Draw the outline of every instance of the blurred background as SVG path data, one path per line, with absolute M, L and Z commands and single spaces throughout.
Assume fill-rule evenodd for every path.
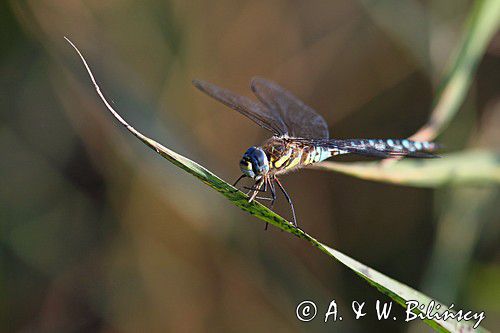
M 429 116 L 436 87 L 459 40 L 472 2 L 463 0 L 394 1 L 214 1 L 150 0 L 144 1 L 14 0 L 0 2 L 0 261 L 0 332 L 147 332 L 256 331 L 427 332 L 431 329 L 422 322 L 377 321 L 373 313 L 356 322 L 350 310 L 351 301 L 390 301 L 344 267 L 297 238 L 264 225 L 191 176 L 159 157 L 116 123 L 99 100 L 75 52 L 62 38 L 67 35 L 82 50 L 109 100 L 133 126 L 172 149 L 207 167 L 229 183 L 240 175 L 238 163 L 244 150 L 263 141 L 269 134 L 238 114 L 197 91 L 190 83 L 193 78 L 204 79 L 250 97 L 249 79 L 257 74 L 281 83 L 325 117 L 333 138 L 407 137 L 421 127 Z M 487 313 L 482 325 L 494 332 L 500 328 L 499 188 L 494 186 L 420 189 L 369 182 L 325 171 L 303 170 L 282 179 L 293 199 L 300 224 L 311 235 L 370 266 L 445 303 Z M 475 146 L 498 151 L 500 146 L 500 34 L 496 35 L 486 51 L 464 105 L 439 139 L 451 153 Z M 304 299 L 313 299 L 323 311 L 334 298 L 345 313 L 343 322 L 325 324 L 321 318 L 305 324 L 295 318 L 295 307 Z M 282 197 L 275 209 L 287 218 L 291 213 Z

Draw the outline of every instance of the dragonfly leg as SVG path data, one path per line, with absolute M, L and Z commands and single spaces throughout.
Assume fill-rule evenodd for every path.
M 251 187 L 243 186 L 243 188 L 249 190 L 246 194 L 248 195 L 253 191 L 266 192 L 267 190 L 267 185 L 268 184 L 264 183 L 264 189 L 260 189 L 255 186 Z M 245 177 L 247 176 L 243 175 L 242 175 L 234 182 L 233 187 L 236 187 L 239 181 Z M 257 196 L 256 199 L 259 199 L 271 201 L 272 200 L 274 204 L 274 200 L 273 198 L 261 197 Z
M 242 175 L 234 182 L 233 187 L 237 187 L 236 186 L 240 180 L 244 178 L 245 177 L 247 176 L 244 175 Z
M 255 184 L 255 189 L 253 189 L 253 192 L 249 200 L 249 202 L 252 202 L 256 197 L 260 190 L 260 189 L 264 183 L 264 180 L 262 180 Z
M 272 179 L 268 179 L 267 181 L 269 184 L 271 195 L 271 208 L 272 208 L 277 197 L 276 198 L 276 193 L 274 185 L 272 181 Z
M 290 197 L 282 185 L 278 178 L 275 177 L 274 179 L 285 196 L 285 197 L 290 205 L 291 207 L 293 218 L 293 224 L 296 228 L 297 227 L 297 223 L 296 218 L 294 207 L 292 201 Z
M 249 187 L 244 186 L 243 188 L 248 190 L 247 195 L 251 192 L 254 191 L 262 192 L 263 193 L 267 192 L 267 187 L 269 184 L 269 186 L 271 193 L 271 198 L 267 197 L 261 197 L 257 196 L 256 199 L 259 199 L 271 201 L 271 208 L 272 208 L 276 199 L 276 194 L 274 184 L 268 179 L 266 179 L 264 183 L 264 188 L 262 189 L 255 187 L 257 186 Z
M 265 199 L 271 200 L 270 206 L 272 208 L 276 199 L 276 193 L 275 188 L 273 183 L 273 179 L 267 178 L 266 179 L 266 183 L 269 183 L 269 186 L 271 194 L 271 198 L 267 198 Z M 267 222 L 266 222 L 265 229 L 266 231 L 268 228 L 269 223 Z
M 252 187 L 248 187 L 244 186 L 245 189 L 252 191 L 256 191 L 264 193 L 267 192 L 267 183 L 268 185 L 267 179 L 262 179 L 261 181 L 257 183 L 253 186 Z M 263 183 L 264 187 L 263 189 L 260 189 Z
M 244 187 L 244 188 L 249 190 L 247 193 L 248 196 L 253 190 L 253 192 L 249 200 L 249 202 L 253 201 L 255 199 L 266 200 L 270 200 L 271 202 L 271 206 L 273 205 L 276 198 L 274 185 L 267 178 L 263 178 L 261 181 L 257 182 L 254 186 L 250 187 Z M 260 192 L 264 193 L 268 191 L 267 190 L 268 182 L 270 187 L 272 195 L 272 198 L 263 197 L 259 197 L 256 195 Z M 268 223 L 266 221 L 265 231 L 268 227 Z M 264 186 L 263 190 L 261 187 Z M 242 178 L 241 176 L 240 179 Z
M 274 199 L 266 197 L 262 197 L 256 196 L 255 199 L 264 200 L 271 201 Z
M 250 187 L 244 186 L 243 188 L 251 191 L 266 192 L 267 190 L 265 185 L 264 189 L 257 188 L 256 186 Z

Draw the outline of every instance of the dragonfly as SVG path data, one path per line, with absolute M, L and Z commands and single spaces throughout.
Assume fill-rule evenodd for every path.
M 297 227 L 297 220 L 292 200 L 278 177 L 295 170 L 321 162 L 333 156 L 344 154 L 354 154 L 382 158 L 404 157 L 423 158 L 430 158 L 439 157 L 434 153 L 438 148 L 438 144 L 431 142 L 423 142 L 404 139 L 335 139 L 329 138 L 328 125 L 322 116 L 287 90 L 276 83 L 260 77 L 256 77 L 251 80 L 250 87 L 257 100 L 236 94 L 229 90 L 208 82 L 200 80 L 192 80 L 195 87 L 232 109 L 237 111 L 272 133 L 272 137 L 268 139 L 260 146 L 253 146 L 247 149 L 239 163 L 242 174 L 234 184 L 235 188 L 240 180 L 247 177 L 255 181 L 254 186 L 248 187 L 249 203 L 256 199 L 270 199 L 272 207 L 276 199 L 276 184 L 283 194 L 291 208 L 293 219 L 293 226 Z M 257 198 L 258 193 L 266 192 L 269 188 L 272 198 Z

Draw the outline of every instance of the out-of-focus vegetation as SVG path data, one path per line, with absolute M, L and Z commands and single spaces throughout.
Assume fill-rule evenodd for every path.
M 440 307 L 440 314 L 451 309 L 435 300 L 403 284 L 380 273 L 340 252 L 335 250 L 313 238 L 302 230 L 256 201 L 249 201 L 250 197 L 224 181 L 202 166 L 175 152 L 143 134 L 130 125 L 109 103 L 98 84 L 90 67 L 81 52 L 68 38 L 64 37 L 75 50 L 80 58 L 100 98 L 114 118 L 132 134 L 154 151 L 175 165 L 191 174 L 223 195 L 237 206 L 262 220 L 266 222 L 266 231 L 269 223 L 300 238 L 304 239 L 323 252 L 331 256 L 351 269 L 378 290 L 404 307 L 408 309 L 408 302 L 418 302 L 418 304 L 427 305 L 433 303 Z M 476 331 L 482 333 L 485 329 L 479 326 L 480 321 L 471 323 L 462 321 L 462 317 L 458 318 L 443 319 L 439 317 L 423 318 L 423 320 L 437 331 L 448 332 Z M 421 185 L 423 181 L 417 176 L 421 171 L 419 165 L 407 166 L 417 177 L 415 183 Z M 348 166 L 344 169 L 356 169 L 358 162 Z M 417 310 L 412 310 L 416 316 L 424 311 Z M 445 167 L 445 174 L 457 170 L 450 170 Z M 460 174 L 459 179 L 467 178 Z M 489 173 L 485 178 L 491 180 Z M 395 183 L 402 184 L 397 178 Z M 434 169 L 434 173 L 442 173 Z M 327 312 L 331 312 L 329 307 Z
M 449 70 L 444 74 L 435 97 L 433 110 L 427 123 L 409 139 L 418 141 L 433 141 L 451 121 L 465 99 L 479 63 L 492 37 L 497 31 L 500 24 L 500 2 L 493 0 L 476 2 L 471 10 L 459 44 L 449 65 Z M 421 187 L 433 187 L 454 184 L 481 184 L 486 185 L 500 182 L 500 156 L 494 152 L 466 152 L 447 157 L 445 161 L 412 162 L 407 160 L 396 167 L 388 168 L 387 166 L 394 166 L 394 160 L 387 160 L 380 163 L 355 163 L 351 165 L 344 163 L 326 162 L 316 166 L 321 169 L 336 171 L 366 179 L 391 182 L 395 184 L 410 185 Z
M 237 206 L 262 220 L 266 222 L 266 229 L 271 224 L 298 237 L 306 240 L 313 246 L 347 266 L 378 290 L 407 309 L 409 301 L 427 305 L 433 302 L 439 306 L 441 312 L 450 310 L 445 305 L 401 283 L 382 274 L 338 251 L 320 242 L 269 209 L 256 201 L 249 201 L 249 197 L 202 166 L 175 152 L 146 136 L 137 130 L 126 121 L 120 115 L 110 104 L 102 92 L 94 76 L 90 67 L 79 49 L 66 36 L 65 38 L 76 51 L 89 75 L 98 95 L 114 118 L 132 134 L 154 151 L 175 165 L 191 174 L 223 195 Z M 439 318 L 428 318 L 424 317 L 424 321 L 437 330 L 444 332 L 459 332 L 464 330 L 482 332 L 486 330 L 479 326 L 480 322 L 469 323 L 453 318 L 446 320 Z M 422 312 L 416 309 L 411 311 L 416 315 Z
M 2 3 L 1 85 L 2 135 L 1 185 L 3 318 L 2 325 L 7 331 L 34 330 L 197 331 L 210 328 L 221 330 L 326 330 L 330 331 L 405 330 L 410 326 L 401 322 L 378 322 L 373 315 L 356 322 L 349 316 L 340 323 L 325 325 L 320 319 L 305 326 L 295 319 L 295 307 L 302 299 L 313 299 L 326 306 L 333 297 L 347 310 L 353 298 L 372 302 L 381 295 L 307 246 L 274 230 L 264 233 L 259 225 L 239 222 L 251 218 L 167 164 L 118 131 L 106 115 L 86 79 L 76 79 L 65 68 L 74 58 L 61 36 L 70 35 L 86 53 L 109 96 L 132 123 L 229 180 L 238 177 L 237 161 L 247 145 L 258 144 L 264 134 L 249 122 L 193 91 L 189 82 L 197 76 L 244 92 L 249 78 L 257 73 L 282 83 L 326 116 L 335 137 L 407 137 L 425 123 L 432 105 L 433 88 L 458 40 L 471 3 L 458 1 L 404 2 L 317 2 L 182 2 L 63 2 L 41 1 Z M 487 312 L 483 325 L 494 331 L 498 324 L 498 186 L 442 188 L 436 192 L 371 183 L 330 173 L 302 171 L 285 179 L 304 228 L 360 260 L 443 301 Z M 464 105 L 440 139 L 453 152 L 469 144 L 498 151 L 498 118 L 499 49 L 497 36 L 488 46 Z M 416 323 L 412 330 L 426 330 L 422 323 Z M 276 210 L 286 213 L 285 204 Z
M 497 186 L 500 182 L 500 154 L 489 151 L 466 151 L 461 153 L 449 154 L 445 154 L 443 159 L 437 160 L 414 160 L 408 159 L 395 163 L 388 163 L 385 165 L 379 162 L 365 162 L 361 163 L 357 162 L 346 163 L 334 162 L 319 164 L 316 168 L 321 169 L 331 170 L 365 179 L 393 183 L 393 184 L 414 186 L 419 187 L 437 187 L 449 185 L 490 185 Z

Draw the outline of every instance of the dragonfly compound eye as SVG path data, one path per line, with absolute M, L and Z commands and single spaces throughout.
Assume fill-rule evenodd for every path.
M 243 173 L 249 177 L 255 178 L 264 174 L 269 171 L 269 165 L 267 157 L 264 151 L 259 147 L 250 147 L 245 153 L 240 163 L 240 168 Z
M 249 176 L 247 177 L 254 178 L 255 176 L 255 174 L 253 170 L 251 161 L 244 156 L 240 161 L 240 169 L 244 175 Z

